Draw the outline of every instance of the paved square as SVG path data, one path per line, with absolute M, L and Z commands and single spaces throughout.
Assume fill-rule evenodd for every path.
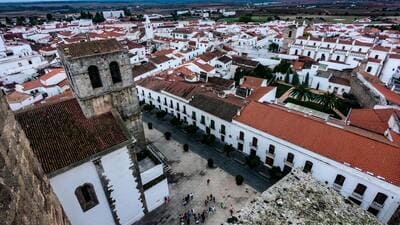
M 216 199 L 216 212 L 208 216 L 204 224 L 211 225 L 218 225 L 226 221 L 230 214 L 230 208 L 232 204 L 235 211 L 245 206 L 247 202 L 253 200 L 258 193 L 251 187 L 245 184 L 238 186 L 235 182 L 235 177 L 218 168 L 211 169 L 207 168 L 207 160 L 192 152 L 184 152 L 181 143 L 176 142 L 173 138 L 169 141 L 165 140 L 163 134 L 156 129 L 148 130 L 145 123 L 145 129 L 146 137 L 168 158 L 172 171 L 174 183 L 170 184 L 170 194 L 171 200 L 169 204 L 163 206 L 147 215 L 136 225 L 150 225 L 161 224 L 166 225 L 179 224 L 179 215 L 193 208 L 196 214 L 209 208 L 204 205 L 208 195 L 212 194 Z M 183 198 L 190 193 L 194 193 L 194 198 L 185 206 L 183 206 Z M 221 201 L 226 208 L 221 209 Z M 210 184 L 207 186 L 207 179 L 210 179 Z M 192 219 L 190 224 L 195 224 Z M 210 207 L 215 204 L 209 204 Z

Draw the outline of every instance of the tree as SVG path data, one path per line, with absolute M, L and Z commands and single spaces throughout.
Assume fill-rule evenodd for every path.
M 251 14 L 245 14 L 247 15 L 242 15 L 240 16 L 238 21 L 240 22 L 244 22 L 245 23 L 251 22 L 253 21 L 252 18 Z
M 93 22 L 96 23 L 101 23 L 105 21 L 105 19 L 102 13 L 96 12 L 95 17 L 94 15 Z
M 253 70 L 253 74 L 257 77 L 261 78 L 268 79 L 268 80 L 272 78 L 272 73 L 271 69 L 260 64 Z
M 291 64 L 285 60 L 282 60 L 278 65 L 274 67 L 273 72 L 275 73 L 279 72 L 283 74 L 284 73 L 288 72 L 289 71 L 290 73 L 291 69 L 291 67 L 290 69 Z
M 241 175 L 237 175 L 235 178 L 236 184 L 238 185 L 242 185 L 244 181 L 244 177 Z
M 12 25 L 12 20 L 10 18 L 6 17 L 5 19 L 6 25 Z
M 290 74 L 286 73 L 284 79 L 285 84 L 286 83 L 290 83 Z
M 236 85 L 239 85 L 240 79 L 245 76 L 245 72 L 244 71 L 242 68 L 237 68 L 234 75 L 234 79 L 236 83 Z
M 319 95 L 315 98 L 318 103 L 321 104 L 324 110 L 332 110 L 338 107 L 339 107 L 339 100 L 333 92 L 331 93 L 328 92 L 322 95 Z
M 303 84 L 295 86 L 291 91 L 290 95 L 296 99 L 300 101 L 304 101 L 311 100 L 313 99 L 313 95 L 309 88 L 303 83 Z
M 296 86 L 300 84 L 298 83 L 300 83 L 298 74 L 295 72 L 294 73 L 292 79 L 292 85 Z
M 38 22 L 37 17 L 29 17 L 29 25 L 33 26 L 38 25 Z
M 303 84 L 307 86 L 309 85 L 309 73 L 307 73 L 304 81 Z
M 270 44 L 268 48 L 268 50 L 271 52 L 275 52 L 273 53 L 278 52 L 279 48 L 279 45 L 276 43 L 274 42 Z
M 52 21 L 53 19 L 53 18 L 52 14 L 48 13 L 47 15 L 46 13 L 46 17 L 47 21 Z
M 125 16 L 131 16 L 132 14 L 129 8 L 126 7 L 123 9 Z
M 16 19 L 16 25 L 19 26 L 25 25 L 26 20 L 25 17 L 22 16 L 18 16 Z

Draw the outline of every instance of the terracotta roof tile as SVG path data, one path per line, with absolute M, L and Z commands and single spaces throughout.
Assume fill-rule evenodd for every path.
M 295 113 L 286 110 L 272 105 L 255 102 L 251 102 L 242 111 L 240 115 L 233 119 L 247 125 L 281 139 L 314 152 L 318 154 L 341 163 L 348 163 L 353 167 L 359 168 L 365 172 L 370 172 L 377 176 L 383 177 L 386 181 L 394 184 L 400 186 L 400 152 L 398 147 L 380 141 L 374 140 L 351 131 L 326 124 L 326 122 L 314 119 Z
M 88 119 L 84 116 L 76 99 L 68 100 L 52 104 L 48 104 L 26 111 L 21 112 L 16 114 L 16 118 L 19 122 L 29 140 L 33 150 L 46 173 L 50 173 L 85 159 L 93 155 L 106 150 L 113 146 L 121 143 L 127 140 L 127 138 L 111 113 L 107 113 Z

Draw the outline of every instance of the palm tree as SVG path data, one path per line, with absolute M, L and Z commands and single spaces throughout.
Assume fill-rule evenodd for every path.
M 333 92 L 331 93 L 328 92 L 322 95 L 318 95 L 316 99 L 317 103 L 321 104 L 323 108 L 323 109 L 328 110 L 332 110 L 338 107 L 339 105 L 339 100 L 337 96 Z
M 312 100 L 314 96 L 313 94 L 308 87 L 308 86 L 303 83 L 303 84 L 298 85 L 293 88 L 290 94 L 291 96 L 300 101 L 303 101 Z

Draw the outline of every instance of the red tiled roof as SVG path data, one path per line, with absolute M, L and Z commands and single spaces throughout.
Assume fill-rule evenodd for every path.
M 383 135 L 384 133 L 388 128 L 389 127 L 388 122 L 391 116 L 394 112 L 394 110 L 392 109 L 352 109 L 349 117 L 348 120 L 352 126 L 354 126 L 374 132 L 378 133 Z
M 10 94 L 6 96 L 8 102 L 11 103 L 19 103 L 27 99 L 32 96 L 27 94 L 15 91 Z
M 318 154 L 341 163 L 348 163 L 353 167 L 359 168 L 365 172 L 370 172 L 377 176 L 383 177 L 385 180 L 398 186 L 400 185 L 400 152 L 398 147 L 379 141 L 371 139 L 353 132 L 326 124 L 326 122 L 310 118 L 303 115 L 287 111 L 281 108 L 256 102 L 250 102 L 234 120 L 247 125 L 281 139 L 314 152 Z
M 33 89 L 38 88 L 43 86 L 39 79 L 35 80 L 29 81 L 23 84 L 24 91 L 27 91 Z
M 44 81 L 49 79 L 52 78 L 52 77 L 64 72 L 64 69 L 62 68 L 56 68 L 49 71 L 49 72 L 40 77 L 40 80 L 44 80 Z
M 100 153 L 110 148 L 127 140 L 122 129 L 111 113 L 107 113 L 88 119 L 84 116 L 76 99 L 71 99 L 64 101 L 45 105 L 26 111 L 21 112 L 16 114 L 16 118 L 19 122 L 29 140 L 33 150 L 43 168 L 45 173 L 50 173 L 85 159 L 95 154 Z
M 261 87 L 262 83 L 263 83 L 264 79 L 250 76 L 245 76 L 243 79 L 243 85 L 242 83 L 241 87 L 253 89 L 257 89 L 257 88 Z
M 372 83 L 375 88 L 383 95 L 385 96 L 386 100 L 397 105 L 400 105 L 400 95 L 399 95 L 392 91 L 387 88 L 381 84 L 379 83 Z

